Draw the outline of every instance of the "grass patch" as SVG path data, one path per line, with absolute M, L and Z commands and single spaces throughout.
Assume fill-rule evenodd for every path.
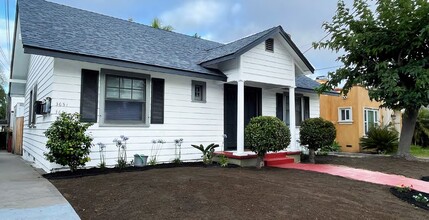
M 413 156 L 420 157 L 429 157 L 429 148 L 422 148 L 421 146 L 413 145 L 411 147 L 411 153 Z

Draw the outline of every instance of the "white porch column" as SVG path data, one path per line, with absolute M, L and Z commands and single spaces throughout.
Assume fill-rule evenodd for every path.
M 244 81 L 242 80 L 238 80 L 237 83 L 237 151 L 233 154 L 238 155 L 244 155 L 244 104 Z
M 296 128 L 295 109 L 295 88 L 293 87 L 289 87 L 289 122 L 291 137 L 291 143 L 289 149 L 289 150 L 294 151 L 299 150 L 297 146 L 296 135 Z

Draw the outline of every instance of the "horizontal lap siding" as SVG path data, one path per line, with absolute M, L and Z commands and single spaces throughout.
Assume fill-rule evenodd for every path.
M 46 146 L 46 142 L 47 138 L 44 135 L 44 133 L 54 119 L 50 115 L 46 116 L 38 115 L 36 117 L 36 128 L 30 128 L 28 127 L 30 103 L 30 92 L 37 82 L 37 100 L 40 101 L 48 97 L 52 97 L 52 90 L 54 81 L 53 77 L 54 65 L 54 60 L 52 57 L 48 57 L 35 55 L 31 55 L 30 59 L 28 76 L 25 93 L 24 116 L 24 125 L 23 146 L 24 152 L 23 157 L 27 160 L 34 161 L 36 165 L 48 171 L 51 167 L 51 163 L 44 158 L 44 153 L 47 151 Z
M 243 79 L 251 81 L 268 83 L 272 84 L 290 86 L 294 86 L 294 81 L 295 73 L 293 61 L 291 56 L 285 47 L 280 43 L 282 39 L 278 37 L 274 37 L 274 52 L 270 52 L 265 50 L 265 42 L 261 43 L 245 53 L 240 57 L 240 69 Z
M 182 160 L 192 160 L 201 159 L 201 153 L 190 145 L 193 144 L 202 144 L 206 146 L 211 143 L 216 143 L 222 146 L 223 136 L 223 85 L 217 81 L 200 79 L 160 73 L 140 71 L 106 66 L 102 65 L 56 59 L 55 64 L 55 78 L 52 113 L 58 113 L 62 111 L 69 112 L 79 112 L 80 108 L 80 91 L 81 69 L 101 70 L 101 68 L 122 70 L 133 72 L 140 72 L 144 74 L 148 74 L 152 77 L 165 79 L 164 124 L 152 124 L 148 127 L 100 127 L 98 123 L 94 124 L 89 130 L 94 138 L 93 143 L 103 142 L 106 146 L 106 161 L 107 165 L 115 165 L 117 158 L 117 149 L 112 140 L 120 135 L 124 135 L 129 137 L 127 148 L 128 161 L 131 161 L 136 153 L 141 154 L 150 155 L 152 147 L 152 140 L 157 139 L 162 139 L 166 142 L 163 146 L 158 156 L 158 161 L 163 162 L 168 162 L 176 158 L 174 140 L 180 138 L 184 139 L 182 146 Z M 191 80 L 205 81 L 207 86 L 207 92 L 206 103 L 191 102 Z M 90 155 L 92 160 L 86 165 L 91 166 L 99 165 L 99 152 L 98 146 L 94 146 Z M 55 106 L 58 101 L 60 106 Z M 99 110 L 98 115 L 102 114 Z

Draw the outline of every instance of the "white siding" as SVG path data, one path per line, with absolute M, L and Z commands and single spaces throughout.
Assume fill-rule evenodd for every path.
M 45 170 L 50 170 L 51 164 L 45 160 L 43 154 L 46 150 L 45 144 L 47 140 L 43 133 L 47 129 L 54 118 L 50 116 L 45 116 L 37 115 L 35 128 L 29 128 L 28 123 L 29 119 L 30 93 L 36 83 L 37 85 L 37 100 L 42 100 L 47 97 L 52 97 L 54 63 L 54 59 L 50 57 L 35 55 L 31 55 L 30 60 L 27 83 L 25 92 L 24 123 L 23 148 L 24 152 L 23 157 L 28 160 L 33 161 L 39 166 Z
M 152 140 L 157 139 L 162 139 L 166 142 L 163 147 L 158 156 L 158 161 L 163 162 L 167 162 L 175 159 L 175 151 L 174 140 L 180 138 L 184 139 L 182 146 L 182 160 L 189 160 L 200 159 L 201 153 L 197 150 L 191 147 L 191 144 L 201 144 L 206 145 L 212 143 L 216 143 L 222 145 L 223 137 L 223 85 L 217 81 L 192 78 L 168 74 L 159 73 L 112 67 L 101 65 L 59 59 L 55 59 L 55 78 L 53 98 L 52 114 L 57 114 L 62 111 L 69 112 L 80 112 L 80 99 L 81 69 L 86 69 L 99 70 L 102 68 L 107 68 L 147 74 L 149 74 L 153 77 L 165 79 L 165 101 L 164 124 L 152 124 L 148 127 L 100 127 L 98 123 L 94 124 L 89 130 L 92 134 L 94 138 L 93 143 L 101 142 L 107 145 L 106 161 L 108 165 L 115 165 L 117 158 L 117 149 L 112 140 L 121 135 L 129 136 L 128 146 L 128 161 L 131 161 L 134 154 L 140 154 L 151 155 Z M 191 80 L 205 81 L 207 84 L 207 102 L 203 103 L 191 102 Z M 96 166 L 99 162 L 98 146 L 94 146 L 91 155 L 91 161 L 86 165 L 91 166 Z M 99 111 L 99 115 L 104 114 Z
M 240 71 L 242 80 L 266 83 L 277 85 L 290 86 L 295 86 L 295 72 L 293 59 L 284 45 L 281 42 L 285 40 L 278 36 L 274 37 L 274 52 L 265 51 L 265 42 L 262 43 L 249 50 L 240 57 Z
M 262 92 L 262 115 L 267 116 L 276 116 L 276 93 L 275 91 L 263 89 Z

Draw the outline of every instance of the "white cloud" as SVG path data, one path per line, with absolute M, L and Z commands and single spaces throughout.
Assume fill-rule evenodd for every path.
M 227 12 L 227 6 L 226 2 L 217 1 L 211 0 L 197 0 L 193 1 L 188 1 L 183 5 L 170 11 L 164 12 L 160 17 L 163 23 L 171 25 L 177 30 L 184 31 L 196 30 L 199 28 L 207 27 L 212 25 L 218 22 L 223 19 L 223 15 Z

